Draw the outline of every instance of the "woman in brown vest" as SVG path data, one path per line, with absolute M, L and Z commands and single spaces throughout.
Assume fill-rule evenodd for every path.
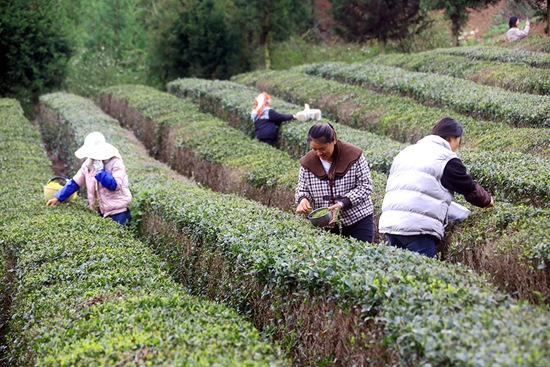
M 334 233 L 338 233 L 371 243 L 374 235 L 373 222 L 372 184 L 369 166 L 363 154 L 362 149 L 349 143 L 339 140 L 333 127 L 328 123 L 319 123 L 312 126 L 309 130 L 307 140 L 312 150 L 300 159 L 301 166 L 299 176 L 298 186 L 295 192 L 295 199 L 297 206 L 296 213 L 308 213 L 315 209 L 325 207 L 338 213 L 337 223 L 333 220 L 327 229 Z

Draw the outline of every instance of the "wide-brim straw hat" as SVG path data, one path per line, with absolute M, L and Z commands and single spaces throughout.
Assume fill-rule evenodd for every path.
M 120 154 L 117 148 L 110 144 L 105 141 L 105 137 L 99 132 L 92 132 L 85 137 L 84 145 L 75 152 L 75 156 L 80 159 L 87 158 L 98 160 L 106 160 L 116 156 L 120 158 Z

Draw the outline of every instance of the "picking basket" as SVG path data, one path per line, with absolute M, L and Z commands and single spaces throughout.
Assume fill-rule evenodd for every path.
M 66 183 L 68 179 L 62 176 L 53 176 L 44 187 L 44 196 L 46 201 L 50 200 L 50 199 L 54 198 L 54 194 L 62 188 Z M 77 195 L 77 191 L 68 198 L 63 202 L 71 202 Z
M 310 213 L 307 217 L 314 226 L 320 227 L 324 227 L 328 225 L 332 218 L 332 211 L 329 211 L 327 207 L 323 207 L 315 210 Z

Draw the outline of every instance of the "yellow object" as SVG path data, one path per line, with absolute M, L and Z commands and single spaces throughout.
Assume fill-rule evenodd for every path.
M 44 186 L 44 196 L 46 201 L 50 200 L 50 199 L 54 198 L 54 194 L 58 191 L 63 187 L 61 184 L 56 181 L 50 180 L 46 186 Z M 69 202 L 77 196 L 77 192 L 75 192 L 68 198 L 63 202 Z

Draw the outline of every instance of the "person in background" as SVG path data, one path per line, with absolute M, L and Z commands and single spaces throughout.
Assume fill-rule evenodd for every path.
M 507 37 L 510 42 L 520 39 L 523 39 L 527 37 L 529 33 L 530 29 L 530 24 L 529 20 L 526 20 L 526 25 L 523 31 L 518 28 L 519 24 L 519 18 L 515 16 L 512 16 L 509 21 L 509 28 L 506 34 Z
M 63 202 L 84 185 L 87 189 L 87 196 L 89 207 L 92 211 L 98 211 L 103 217 L 110 218 L 123 225 L 127 225 L 131 219 L 130 211 L 128 205 L 132 199 L 126 169 L 121 156 L 114 146 L 106 142 L 104 136 L 99 132 L 93 132 L 86 136 L 84 145 L 75 152 L 75 156 L 80 159 L 86 158 L 76 175 L 47 202 L 46 206 L 56 205 L 59 201 Z
M 464 165 L 455 153 L 461 142 L 463 131 L 461 124 L 449 117 L 445 117 L 433 127 L 431 134 L 402 150 L 394 159 L 389 173 L 379 226 L 379 232 L 385 234 L 391 246 L 408 249 L 430 257 L 435 257 L 437 243 L 444 237 L 444 228 L 448 219 L 448 212 L 455 192 L 464 195 L 465 199 L 473 205 L 484 208 L 492 207 L 494 203 L 493 199 L 487 191 L 472 179 Z
M 255 131 L 255 137 L 259 140 L 273 146 L 277 140 L 279 128 L 282 122 L 296 119 L 296 115 L 290 114 L 283 114 L 276 111 L 271 107 L 271 100 L 268 94 L 262 91 L 255 99 L 254 107 L 251 113 L 251 117 L 254 123 Z
M 337 212 L 340 225 L 335 225 L 333 216 L 329 230 L 334 233 L 355 238 L 359 240 L 372 243 L 374 235 L 373 220 L 374 209 L 371 195 L 373 190 L 370 170 L 361 148 L 338 139 L 335 131 L 330 123 L 319 123 L 312 126 L 309 130 L 307 140 L 312 149 L 299 160 L 301 165 L 298 183 L 295 193 L 295 201 L 297 205 L 296 213 L 308 213 L 315 209 L 325 207 Z

